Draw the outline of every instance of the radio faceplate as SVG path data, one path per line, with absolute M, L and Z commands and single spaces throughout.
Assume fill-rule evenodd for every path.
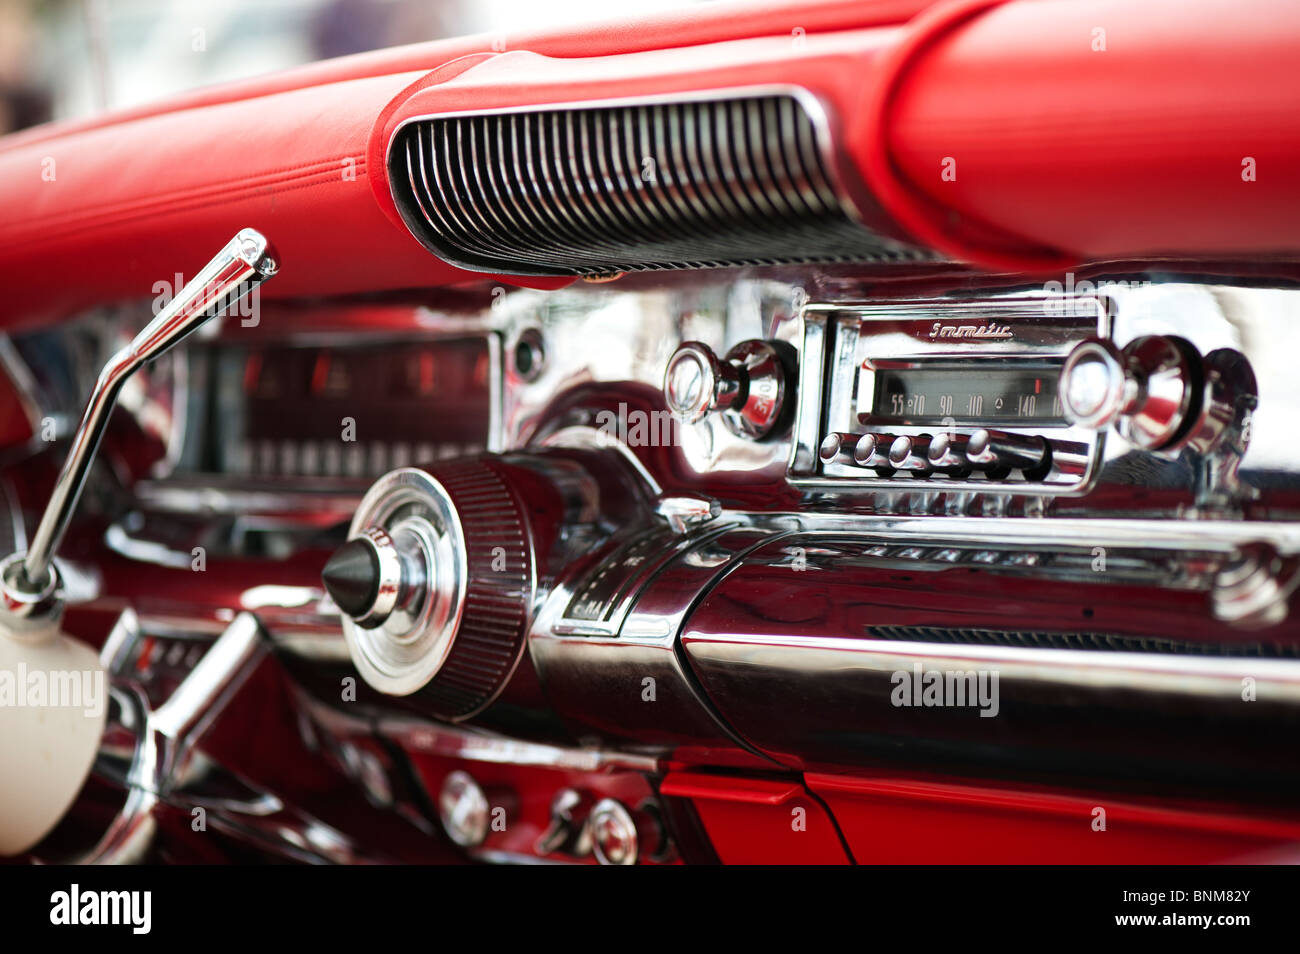
M 1093 429 L 1071 426 L 1062 409 L 1057 384 L 1064 359 L 1081 340 L 1110 336 L 1110 302 L 1102 296 L 1040 297 L 887 303 L 812 303 L 804 308 L 804 347 L 800 381 L 800 415 L 790 477 L 800 484 L 833 486 L 837 489 L 908 489 L 1031 494 L 1077 494 L 1088 490 L 1100 461 L 1103 436 Z

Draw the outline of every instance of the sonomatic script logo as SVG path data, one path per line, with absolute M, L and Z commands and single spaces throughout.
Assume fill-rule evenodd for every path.
M 929 340 L 950 339 L 975 340 L 1009 340 L 1014 338 L 1014 334 L 1009 325 L 1000 325 L 995 323 L 947 325 L 937 320 L 932 326 L 928 334 Z
M 73 883 L 69 891 L 56 891 L 51 896 L 50 922 L 54 925 L 131 925 L 134 934 L 148 934 L 151 929 L 151 891 L 81 891 L 78 884 Z

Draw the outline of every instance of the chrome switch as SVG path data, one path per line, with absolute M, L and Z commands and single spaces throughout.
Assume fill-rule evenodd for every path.
M 784 413 L 792 386 L 792 358 L 784 353 L 780 343 L 748 339 L 732 348 L 722 360 L 706 345 L 697 341 L 684 342 L 674 353 L 666 366 L 663 389 L 668 410 L 688 424 L 698 423 L 711 413 L 721 413 L 724 424 L 735 434 L 756 440 L 769 436 L 786 417 Z

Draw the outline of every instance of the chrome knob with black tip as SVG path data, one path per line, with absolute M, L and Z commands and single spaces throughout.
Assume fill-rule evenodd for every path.
M 328 560 L 321 574 L 324 587 L 342 613 L 344 635 L 357 670 L 371 687 L 390 696 L 421 693 L 432 712 L 446 718 L 462 718 L 487 705 L 503 687 L 520 652 L 534 578 L 534 555 L 528 528 L 527 505 L 513 486 L 511 466 L 487 455 L 443 463 L 429 469 L 401 468 L 381 477 L 365 495 L 354 517 L 348 541 Z
M 599 448 L 599 435 L 592 434 L 588 445 L 543 447 L 505 454 L 484 454 L 392 470 L 373 483 L 357 507 L 345 542 L 330 558 L 320 574 L 325 589 L 337 607 L 349 656 L 365 685 L 384 695 L 409 697 L 409 707 L 442 720 L 459 721 L 476 717 L 506 693 L 517 671 L 527 672 L 526 639 L 539 594 L 563 569 L 604 542 L 619 527 L 658 520 L 660 512 L 681 529 L 708 518 L 716 504 L 706 499 L 662 498 L 622 453 Z

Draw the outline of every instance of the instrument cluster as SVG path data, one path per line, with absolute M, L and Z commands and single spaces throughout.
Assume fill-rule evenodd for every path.
M 496 350 L 485 336 L 431 340 L 342 341 L 320 347 L 281 343 L 245 345 L 223 340 L 208 345 L 190 359 L 206 364 L 210 416 L 191 437 L 200 443 L 186 452 L 186 466 L 193 471 L 256 478 L 373 477 L 410 464 L 478 453 L 487 448 L 494 396 Z

